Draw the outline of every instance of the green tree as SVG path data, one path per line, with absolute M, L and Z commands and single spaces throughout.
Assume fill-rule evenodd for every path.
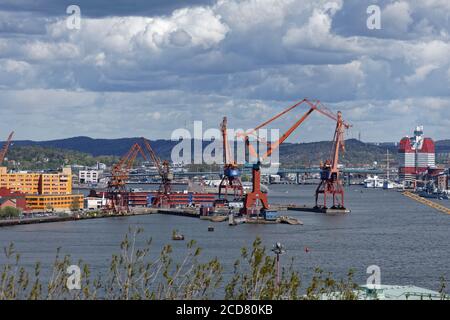
M 19 209 L 12 207 L 8 206 L 0 210 L 0 217 L 5 218 L 17 218 L 20 216 L 21 212 Z
M 293 261 L 286 267 L 282 268 L 280 276 L 280 282 L 277 284 L 277 275 L 276 258 L 272 256 L 267 255 L 266 249 L 262 244 L 262 240 L 258 237 L 254 242 L 251 251 L 244 247 L 241 252 L 241 256 L 242 260 L 237 260 L 234 265 L 234 275 L 232 279 L 225 289 L 225 299 L 230 300 L 276 300 L 289 299 L 294 300 L 299 298 L 300 278 L 299 273 L 293 270 Z

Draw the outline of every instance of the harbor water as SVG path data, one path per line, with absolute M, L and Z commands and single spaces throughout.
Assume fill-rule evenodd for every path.
M 280 260 L 286 263 L 293 257 L 295 267 L 308 282 L 316 267 L 333 273 L 336 278 L 345 277 L 349 269 L 354 269 L 356 282 L 364 284 L 368 276 L 365 272 L 370 265 L 378 265 L 381 269 L 382 284 L 414 285 L 435 290 L 439 289 L 440 277 L 450 278 L 450 216 L 418 203 L 393 190 L 365 189 L 356 185 L 346 189 L 346 204 L 352 211 L 349 215 L 328 216 L 323 214 L 291 211 L 286 213 L 303 221 L 304 226 L 293 226 L 281 224 L 265 225 L 245 224 L 231 227 L 226 223 L 214 224 L 215 232 L 207 232 L 211 223 L 199 219 L 174 216 L 152 215 L 6 227 L 0 229 L 0 241 L 3 247 L 13 242 L 24 266 L 31 268 L 38 260 L 44 269 L 52 266 L 58 246 L 63 254 L 70 254 L 75 261 L 81 259 L 92 267 L 93 271 L 103 273 L 108 269 L 111 255 L 119 252 L 119 244 L 131 225 L 144 228 L 144 237 L 139 239 L 142 245 L 148 237 L 153 239 L 152 249 L 156 256 L 164 244 L 172 243 L 175 257 L 182 257 L 186 252 L 186 243 L 171 241 L 172 231 L 177 228 L 188 240 L 195 239 L 203 250 L 201 258 L 205 261 L 217 256 L 225 267 L 225 279 L 233 273 L 233 263 L 239 256 L 241 247 L 249 247 L 258 235 L 269 250 L 275 242 L 281 242 L 287 250 Z M 269 202 L 278 203 L 313 205 L 314 186 L 275 185 L 270 187 Z M 0 254 L 0 265 L 6 263 L 5 257 Z M 444 200 L 440 204 L 449 205 L 450 201 Z

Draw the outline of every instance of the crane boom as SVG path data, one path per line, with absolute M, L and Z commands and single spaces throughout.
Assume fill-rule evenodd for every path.
M 161 183 L 156 197 L 153 202 L 153 205 L 158 207 L 167 206 L 171 206 L 171 200 L 170 196 L 171 192 L 173 176 L 170 170 L 170 164 L 168 160 L 161 161 L 161 160 L 151 146 L 148 140 L 142 137 L 145 146 L 153 162 L 154 163 L 161 178 Z
M 146 138 L 142 138 L 142 139 L 146 148 L 146 149 L 150 155 L 152 161 L 156 167 L 160 176 L 161 176 L 165 173 L 164 172 L 161 160 L 151 146 L 149 142 Z
M 11 132 L 6 141 L 1 151 L 0 152 L 0 164 L 2 164 L 4 160 L 9 149 L 10 144 L 11 144 L 14 133 L 14 132 L 15 131 Z
M 228 190 L 232 191 L 234 196 L 234 200 L 240 200 L 243 195 L 243 186 L 240 178 L 241 174 L 239 169 L 233 157 L 228 139 L 228 133 L 227 128 L 228 122 L 227 117 L 224 117 L 220 127 L 222 135 L 223 149 L 223 155 L 224 173 L 221 181 L 219 185 L 219 199 L 215 203 L 215 205 L 220 205 L 224 203 L 223 201 L 227 202 Z
M 235 164 L 234 163 L 231 158 L 232 158 L 231 151 L 228 139 L 227 124 L 228 124 L 227 117 L 224 117 L 220 127 L 222 135 L 223 143 L 223 161 L 225 165 L 231 164 Z
M 303 122 L 315 111 L 335 121 L 338 121 L 338 115 L 335 114 L 325 106 L 318 100 L 312 102 L 306 98 L 289 107 L 275 116 L 259 125 L 253 129 L 247 132 L 238 134 L 238 136 L 243 137 L 250 152 L 254 157 L 256 157 L 261 161 L 265 160 L 272 155 L 272 154 Z M 256 132 L 260 129 L 264 127 L 296 108 L 303 104 L 304 103 L 309 105 L 310 109 L 297 121 L 276 141 L 272 143 L 268 143 L 268 150 L 261 156 L 258 155 L 254 147 L 250 145 L 249 140 L 249 135 L 254 135 L 258 139 Z M 345 128 L 349 128 L 351 126 L 345 122 L 341 118 L 342 124 Z
M 139 144 L 135 143 L 125 155 L 121 158 L 117 164 L 113 166 L 112 171 L 112 177 L 110 183 L 110 187 L 115 188 L 119 188 L 125 185 L 127 180 L 129 176 L 129 172 L 131 169 L 138 154 L 140 154 L 145 160 L 149 160 L 145 154 Z
M 345 144 L 344 135 L 345 125 L 342 119 L 342 113 L 338 111 L 338 117 L 333 141 L 334 141 L 331 158 L 332 160 L 332 170 L 334 171 L 338 170 L 339 155 L 340 151 L 345 151 Z

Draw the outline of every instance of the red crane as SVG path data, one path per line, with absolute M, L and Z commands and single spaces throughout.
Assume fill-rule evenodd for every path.
M 11 144 L 14 133 L 14 132 L 15 131 L 11 132 L 3 147 L 0 152 L 0 165 L 2 164 L 5 158 L 8 151 L 9 147 Z
M 129 173 L 133 166 L 135 160 L 139 154 L 146 160 L 148 159 L 139 144 L 135 143 L 126 154 L 122 157 L 118 163 L 114 165 L 111 171 L 112 176 L 108 184 L 107 191 L 108 202 L 106 210 L 107 209 L 117 213 L 129 213 L 128 200 L 128 192 L 126 189 L 126 185 L 129 177 Z
M 224 174 L 222 178 L 221 182 L 219 186 L 219 202 L 224 200 L 227 201 L 228 191 L 231 190 L 234 197 L 233 200 L 237 201 L 242 199 L 243 195 L 243 186 L 240 178 L 241 174 L 239 169 L 236 163 L 233 158 L 231 150 L 228 139 L 227 126 L 227 117 L 224 117 L 221 126 L 222 137 L 223 143 L 223 152 Z M 222 199 L 223 194 L 224 198 Z
M 244 203 L 244 210 L 246 214 L 260 202 L 263 210 L 269 209 L 269 205 L 267 195 L 261 191 L 261 163 L 271 156 L 274 151 L 303 123 L 315 111 L 335 121 L 340 121 L 339 114 L 337 115 L 321 104 L 319 100 L 312 102 L 307 99 L 303 99 L 266 121 L 256 127 L 252 130 L 238 136 L 244 137 L 245 143 L 250 153 L 257 158 L 257 162 L 252 167 L 252 176 L 253 180 L 251 192 L 247 193 Z M 258 130 L 264 127 L 300 106 L 305 103 L 311 108 L 297 121 L 276 141 L 272 143 L 264 142 L 267 143 L 267 151 L 261 156 L 250 143 L 249 135 L 255 136 L 258 142 L 263 142 L 257 135 Z M 350 126 L 342 121 L 341 125 L 348 128 Z
M 153 200 L 152 205 L 156 207 L 167 207 L 171 205 L 171 201 L 170 196 L 172 188 L 172 182 L 174 178 L 173 174 L 170 170 L 170 162 L 165 160 L 163 162 L 156 154 L 147 139 L 142 138 L 145 146 L 153 162 L 156 167 L 161 178 L 161 182 L 156 196 Z
M 345 144 L 344 131 L 350 127 L 342 120 L 342 113 L 338 112 L 337 118 L 336 122 L 337 122 L 333 140 L 333 145 L 330 157 L 325 163 L 321 165 L 321 181 L 316 191 L 316 208 L 319 208 L 319 196 L 323 193 L 323 208 L 327 210 L 327 199 L 328 195 L 331 195 L 333 199 L 333 205 L 332 209 L 345 209 L 344 196 L 344 189 L 340 178 L 339 161 L 339 155 L 340 151 L 345 151 Z

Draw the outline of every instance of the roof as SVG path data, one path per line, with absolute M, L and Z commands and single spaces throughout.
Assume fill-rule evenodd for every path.
M 362 292 L 362 297 L 366 299 L 393 300 L 441 300 L 442 296 L 439 292 L 426 289 L 411 285 L 406 286 L 386 285 L 371 286 L 364 285 L 360 287 Z
M 10 202 L 14 203 L 14 204 L 16 203 L 15 199 L 8 198 L 2 197 L 0 197 L 0 206 L 9 201 Z
M 444 296 L 439 292 L 426 289 L 411 285 L 406 286 L 390 285 L 384 285 L 370 286 L 364 285 L 359 287 L 359 289 L 353 292 L 358 296 L 358 300 L 444 300 L 450 300 L 450 296 Z M 339 299 L 340 295 L 338 291 L 333 293 L 323 295 L 321 299 L 330 300 Z

